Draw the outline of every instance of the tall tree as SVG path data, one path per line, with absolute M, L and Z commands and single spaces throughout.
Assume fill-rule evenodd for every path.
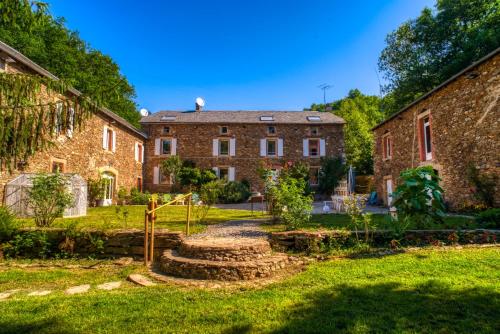
M 390 113 L 395 112 L 417 98 L 435 87 L 464 68 L 500 46 L 500 2 L 496 0 L 437 0 L 434 11 L 427 7 L 421 12 L 420 16 L 404 23 L 386 37 L 386 46 L 379 57 L 379 67 L 389 82 L 384 88 L 385 92 L 390 94 L 386 104 L 391 107 Z
M 372 157 L 373 145 L 373 136 L 371 128 L 380 122 L 384 117 L 384 113 L 381 108 L 382 100 L 376 96 L 363 95 L 358 89 L 354 89 L 349 92 L 347 97 L 327 104 L 312 104 L 309 110 L 328 111 L 333 113 L 341 117 L 347 122 L 344 128 L 345 149 L 346 153 L 347 164 L 354 166 L 359 174 L 373 174 L 373 161 Z
M 48 11 L 48 6 L 45 2 L 25 0 L 1 0 L 0 5 L 0 39 L 18 50 L 37 63 L 100 104 L 107 107 L 136 126 L 140 117 L 134 101 L 135 95 L 135 89 L 120 72 L 119 66 L 114 62 L 112 58 L 92 48 L 79 37 L 78 33 L 65 27 L 65 22 L 63 18 L 54 18 Z

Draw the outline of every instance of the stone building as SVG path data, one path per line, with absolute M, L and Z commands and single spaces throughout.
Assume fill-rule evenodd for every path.
M 178 155 L 183 160 L 193 161 L 197 167 L 213 169 L 219 177 L 232 181 L 248 180 L 253 190 L 262 190 L 262 184 L 257 171 L 263 161 L 279 170 L 288 161 L 304 161 L 310 166 L 310 179 L 313 186 L 317 184 L 321 157 L 342 157 L 344 151 L 343 128 L 344 120 L 330 113 L 277 111 L 205 111 L 197 105 L 196 110 L 183 112 L 161 111 L 141 119 L 141 123 L 148 136 L 146 144 L 144 179 L 145 188 L 154 192 L 170 191 L 170 177 L 162 175 L 160 166 L 162 161 L 173 155 Z
M 105 204 L 111 204 L 116 196 L 116 191 L 123 186 L 128 190 L 134 187 L 142 188 L 143 150 L 146 135 L 122 118 L 105 108 L 101 108 L 98 112 L 94 114 L 87 120 L 82 129 L 61 133 L 55 141 L 55 146 L 37 153 L 27 161 L 19 164 L 12 174 L 5 170 L 0 171 L 0 195 L 3 201 L 5 184 L 22 173 L 52 172 L 57 170 L 67 173 L 76 173 L 87 179 L 100 176 L 108 180 L 108 186 L 105 196 Z M 11 73 L 29 73 L 56 79 L 56 77 L 20 53 L 4 43 L 0 41 L 0 71 Z M 60 99 L 69 98 L 75 94 L 81 94 L 72 88 L 65 97 L 61 95 Z
M 500 175 L 500 110 L 499 106 L 500 88 L 500 48 L 493 52 L 449 79 L 378 125 L 373 129 L 375 140 L 375 180 L 379 196 L 387 206 L 391 201 L 391 192 L 395 190 L 400 173 L 405 169 L 427 165 L 432 166 L 441 178 L 445 199 L 451 209 L 456 209 L 468 203 L 474 203 L 472 187 L 467 177 L 468 166 L 475 166 L 481 173 Z M 500 204 L 499 187 L 497 183 L 495 195 L 496 206 Z

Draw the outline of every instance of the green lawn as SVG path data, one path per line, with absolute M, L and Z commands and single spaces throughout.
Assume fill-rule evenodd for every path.
M 317 214 L 312 216 L 310 222 L 304 225 L 299 229 L 304 230 L 319 230 L 323 229 L 328 230 L 343 228 L 350 228 L 350 219 L 348 215 L 344 214 Z M 462 216 L 448 216 L 444 218 L 444 224 L 438 224 L 436 223 L 432 225 L 423 227 L 426 229 L 451 229 L 460 228 L 464 229 L 471 228 L 477 228 L 478 226 L 474 219 Z M 373 224 L 375 229 L 390 229 L 390 220 L 389 215 L 377 214 L 373 214 Z M 264 229 L 271 232 L 283 231 L 287 228 L 282 224 L 271 224 L 269 225 L 264 225 Z M 409 226 L 410 229 L 420 227 L 412 225 L 414 226 Z
M 78 228 L 100 229 L 105 230 L 127 228 L 144 228 L 144 213 L 147 206 L 135 205 L 123 206 L 129 211 L 127 222 L 124 221 L 123 217 L 116 212 L 118 206 L 92 208 L 88 208 L 87 216 L 75 218 L 60 218 L 55 221 L 52 227 L 66 227 L 76 222 Z M 186 220 L 186 206 L 170 206 L 158 211 L 157 221 L 155 226 L 158 228 L 167 228 L 171 230 L 175 230 L 184 231 Z M 252 218 L 251 211 L 241 210 L 224 210 L 216 208 L 211 208 L 206 218 L 206 222 L 202 224 L 198 224 L 193 220 L 192 225 L 191 232 L 199 232 L 203 230 L 206 224 L 213 224 L 236 219 L 247 219 Z M 19 219 L 23 227 L 35 226 L 33 219 Z M 193 211 L 193 218 L 197 215 Z
M 0 333 L 7 333 L 339 333 L 499 333 L 498 313 L 500 309 L 500 250 L 496 248 L 466 248 L 451 250 L 423 250 L 378 258 L 342 259 L 312 264 L 306 271 L 286 280 L 260 289 L 242 288 L 235 290 L 204 290 L 173 287 L 163 284 L 143 289 L 127 283 L 123 288 L 109 292 L 102 292 L 95 289 L 84 295 L 65 296 L 62 292 L 43 297 L 28 297 L 24 291 L 0 303 Z M 60 287 L 60 291 L 71 284 L 90 282 L 94 284 L 124 278 L 126 269 L 95 269 L 82 273 L 83 269 L 23 270 L 0 266 L 0 292 L 11 288 L 46 287 Z

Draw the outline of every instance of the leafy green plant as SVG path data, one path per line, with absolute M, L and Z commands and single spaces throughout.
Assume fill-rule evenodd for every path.
M 171 185 L 174 192 L 178 184 L 177 183 L 178 175 L 181 170 L 183 166 L 183 163 L 181 159 L 178 155 L 174 155 L 162 161 L 161 166 L 162 173 L 165 175 L 170 175 L 171 177 Z
M 322 157 L 321 160 L 321 167 L 319 173 L 319 185 L 318 190 L 323 194 L 327 195 L 331 195 L 341 179 L 345 176 L 347 171 L 346 166 L 343 162 L 341 158 Z
M 123 227 L 126 228 L 128 227 L 127 223 L 130 212 L 128 208 L 125 206 L 115 206 L 115 211 L 117 218 L 123 222 Z
M 15 235 L 12 240 L 4 244 L 3 251 L 6 257 L 14 258 L 18 257 L 31 258 L 46 258 L 50 255 L 52 247 L 51 243 L 49 242 L 47 234 L 42 231 L 31 231 Z
M 239 203 L 247 200 L 250 195 L 249 187 L 242 182 L 230 181 L 224 185 L 220 195 L 219 200 L 224 203 Z
M 350 224 L 352 228 L 355 232 L 356 238 L 359 242 L 359 238 L 358 231 L 361 225 L 364 227 L 365 235 L 365 242 L 369 242 L 369 233 L 372 226 L 372 216 L 367 213 L 363 213 L 364 208 L 366 207 L 367 197 L 366 195 L 357 195 L 353 194 L 344 198 L 344 204 L 346 208 L 346 212 L 350 218 Z
M 417 225 L 415 226 L 422 227 L 436 221 L 442 223 L 444 214 L 445 207 L 442 195 L 443 191 L 439 184 L 440 179 L 429 165 L 412 169 L 408 169 L 402 172 L 400 176 L 401 183 L 393 194 L 393 206 L 397 208 L 398 219 L 408 219 Z
M 221 193 L 223 186 L 222 182 L 218 180 L 214 180 L 216 181 L 211 181 L 202 185 L 200 189 L 199 198 L 201 202 L 201 205 L 198 205 L 195 211 L 195 215 L 196 219 L 200 222 L 204 222 L 207 215 L 211 207 L 216 204 Z
M 136 205 L 147 205 L 149 200 L 151 196 L 149 192 L 141 192 L 136 188 L 132 188 L 130 192 L 130 200 L 131 204 Z
M 492 208 L 494 209 L 489 209 L 482 212 L 478 214 L 477 218 L 476 218 L 478 223 L 487 228 L 500 228 L 500 208 Z
M 494 174 L 481 174 L 478 168 L 470 164 L 467 169 L 467 176 L 469 181 L 474 187 L 472 190 L 475 198 L 488 207 L 493 207 L 495 203 L 495 188 L 498 181 L 498 176 Z
M 87 237 L 91 245 L 89 257 L 93 257 L 104 254 L 104 239 L 103 239 L 98 235 L 92 235 L 92 233 L 87 233 Z
M 67 179 L 64 175 L 57 173 L 53 174 L 39 174 L 32 179 L 33 185 L 29 190 L 29 205 L 33 211 L 36 225 L 40 227 L 47 227 L 51 225 L 56 218 L 61 216 L 65 209 L 72 205 L 74 200 L 72 195 L 68 189 Z
M 1 206 L 0 209 L 0 243 L 10 240 L 17 230 L 18 224 L 15 219 L 15 216 L 5 207 Z
M 118 203 L 119 205 L 123 205 L 127 204 L 127 203 L 129 199 L 129 194 L 128 196 L 127 191 L 124 187 L 120 187 L 120 188 L 117 193 Z
M 280 210 L 280 218 L 288 229 L 293 230 L 298 228 L 309 221 L 311 217 L 313 197 L 305 194 L 306 182 L 302 179 L 298 179 L 291 177 L 280 178 L 276 186 L 276 190 L 274 192 L 275 200 L 275 204 Z
M 87 182 L 87 199 L 89 207 L 93 207 L 97 206 L 97 201 L 102 199 L 103 197 L 103 192 L 104 182 L 102 178 L 97 178 L 99 179 L 88 179 Z

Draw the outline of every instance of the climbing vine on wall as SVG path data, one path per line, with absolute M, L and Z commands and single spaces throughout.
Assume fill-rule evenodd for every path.
M 84 96 L 79 94 L 68 94 L 71 88 L 62 81 L 34 75 L 24 74 L 0 73 L 0 170 L 6 170 L 11 171 L 27 161 L 30 156 L 53 145 L 55 139 L 60 135 L 71 135 L 74 130 L 80 129 L 84 121 L 99 109 L 97 104 Z

